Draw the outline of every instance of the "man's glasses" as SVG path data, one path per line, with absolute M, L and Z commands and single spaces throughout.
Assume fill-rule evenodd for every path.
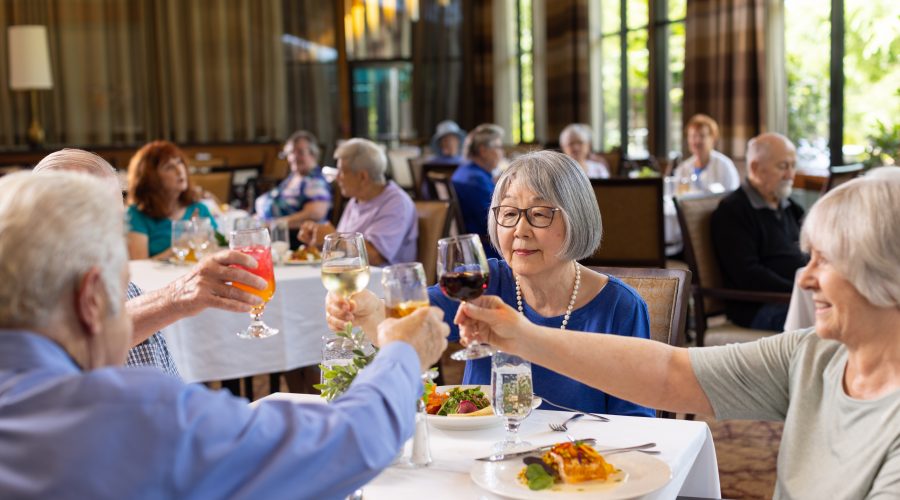
M 536 228 L 544 228 L 548 227 L 552 224 L 555 213 L 561 210 L 560 208 L 547 207 L 543 206 L 536 206 L 525 209 L 509 206 L 498 206 L 492 208 L 495 218 L 500 226 L 510 228 L 516 226 L 520 219 L 522 213 L 524 213 L 527 221 L 532 226 Z

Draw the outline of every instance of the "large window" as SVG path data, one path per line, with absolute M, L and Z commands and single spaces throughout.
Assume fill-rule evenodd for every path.
M 895 0 L 785 0 L 785 49 L 788 84 L 788 135 L 798 146 L 798 162 L 801 166 L 820 167 L 866 160 L 868 145 L 891 134 L 900 119 L 900 94 L 897 83 L 900 79 L 900 3 Z
M 647 158 L 650 154 L 677 155 L 681 145 L 681 121 L 682 79 L 684 64 L 684 20 L 686 5 L 685 0 L 598 0 L 591 5 L 591 44 L 592 88 L 600 90 L 592 93 L 592 104 L 597 110 L 592 116 L 597 142 L 603 150 L 621 147 L 625 157 L 634 159 Z M 663 107 L 654 111 L 654 121 L 662 136 L 657 148 L 649 143 L 649 129 L 651 107 L 650 80 L 656 81 L 655 90 L 663 94 L 663 98 L 655 100 Z M 654 48 L 659 51 L 659 61 L 652 67 L 650 51 L 652 37 L 658 37 L 662 43 L 655 43 Z
M 535 110 L 534 87 L 534 29 L 532 0 L 516 0 L 516 36 L 517 98 L 513 105 L 513 127 L 511 133 L 512 143 L 529 143 L 535 141 Z

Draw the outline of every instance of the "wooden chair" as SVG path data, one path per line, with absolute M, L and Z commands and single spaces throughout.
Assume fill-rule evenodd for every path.
M 436 283 L 437 241 L 448 235 L 450 219 L 450 203 L 446 201 L 430 201 L 418 200 L 414 202 L 418 217 L 418 240 L 417 245 L 418 261 L 422 263 L 425 270 L 426 280 L 429 285 Z
M 450 163 L 435 163 L 423 162 L 421 165 L 421 173 L 419 189 L 418 191 L 424 199 L 440 199 L 439 194 L 432 190 L 433 186 L 428 179 L 431 174 L 439 174 L 446 177 L 448 182 L 451 177 L 460 164 Z
M 231 198 L 232 190 L 233 172 L 214 172 L 210 173 L 202 173 L 189 175 L 190 181 L 194 186 L 198 186 L 211 193 L 222 203 L 228 203 Z
M 674 199 L 684 243 L 684 255 L 693 276 L 692 290 L 695 324 L 698 346 L 715 345 L 753 341 L 774 334 L 775 332 L 751 329 L 738 326 L 725 319 L 725 300 L 765 303 L 789 303 L 791 295 L 787 293 L 751 291 L 725 288 L 719 264 L 714 250 L 710 226 L 711 217 L 724 195 L 720 194 L 687 198 Z
M 595 271 L 617 277 L 637 291 L 647 304 L 650 320 L 650 339 L 676 346 L 683 346 L 687 311 L 688 291 L 691 273 L 682 269 L 667 269 L 608 267 L 590 267 Z M 675 418 L 674 413 L 658 410 L 657 417 L 668 418 Z
M 410 160 L 417 157 L 422 153 L 419 147 L 402 147 L 400 148 L 392 148 L 387 151 L 387 155 L 389 162 L 391 178 L 403 189 L 411 193 L 415 191 L 416 184 L 410 164 Z
M 663 186 L 661 178 L 638 179 L 610 178 L 612 179 L 592 179 L 591 183 L 599 206 L 603 225 L 603 240 L 601 246 L 593 255 L 581 262 L 586 265 L 652 267 L 665 268 L 665 251 L 663 227 Z
M 333 181 L 331 184 L 332 198 L 332 205 L 330 215 L 330 221 L 334 227 L 337 227 L 345 207 L 346 201 L 342 194 L 337 181 Z
M 862 173 L 864 166 L 862 163 L 855 163 L 855 164 L 832 166 L 829 169 L 829 176 L 824 187 L 824 192 L 827 192 L 853 179 Z
M 451 216 L 449 230 L 449 235 L 465 234 L 465 225 L 458 197 L 453 184 L 450 179 L 451 175 L 446 173 L 432 171 L 426 173 L 426 178 L 428 190 L 434 194 L 434 199 L 449 202 Z

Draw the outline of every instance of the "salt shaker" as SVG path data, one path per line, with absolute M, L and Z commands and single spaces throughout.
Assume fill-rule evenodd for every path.
M 419 407 L 415 419 L 415 430 L 413 438 L 411 454 L 409 461 L 409 465 L 413 467 L 425 467 L 432 463 L 432 459 L 430 449 L 427 421 L 427 414 L 425 411 L 425 403 L 419 398 L 418 403 Z

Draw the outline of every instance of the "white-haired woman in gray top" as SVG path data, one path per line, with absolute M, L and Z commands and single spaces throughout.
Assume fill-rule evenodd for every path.
M 589 126 L 584 124 L 573 123 L 564 128 L 559 137 L 560 146 L 563 152 L 573 158 L 585 171 L 589 178 L 609 178 L 610 176 L 607 165 L 589 158 L 592 149 L 591 142 L 591 130 Z
M 558 340 L 570 335 L 566 330 L 578 330 L 626 337 L 649 338 L 649 318 L 646 304 L 636 292 L 617 278 L 599 273 L 580 265 L 577 261 L 593 254 L 601 242 L 602 228 L 599 209 L 588 179 L 579 165 L 566 155 L 551 151 L 540 151 L 521 156 L 512 162 L 499 179 L 493 195 L 488 221 L 491 242 L 503 259 L 489 259 L 489 283 L 485 293 L 499 296 L 500 300 L 532 322 L 546 326 Z M 653 416 L 654 410 L 606 394 L 542 366 L 533 366 L 534 392 L 562 405 L 585 411 L 614 414 Z M 332 327 L 342 327 L 345 321 L 352 321 L 372 333 L 383 316 L 383 307 L 370 291 L 355 295 L 351 305 L 334 296 L 329 296 L 328 306 L 329 322 Z M 467 361 L 463 383 L 468 384 L 490 384 L 491 360 L 485 358 Z M 460 303 L 446 298 L 435 285 L 429 291 L 431 303 L 443 309 L 448 323 L 455 316 Z M 454 326 L 449 339 L 458 339 L 458 332 Z
M 537 362 L 615 395 L 669 411 L 715 415 L 724 419 L 784 420 L 785 426 L 779 453 L 775 498 L 896 498 L 900 492 L 900 279 L 900 227 L 893 215 L 900 212 L 900 169 L 894 168 L 844 184 L 815 203 L 804 224 L 801 243 L 812 259 L 800 278 L 802 286 L 812 292 L 816 308 L 814 329 L 785 333 L 749 343 L 715 347 L 686 349 L 621 337 L 572 333 L 562 337 L 525 321 L 512 308 L 489 296 L 462 307 L 458 317 L 464 341 L 480 340 Z

